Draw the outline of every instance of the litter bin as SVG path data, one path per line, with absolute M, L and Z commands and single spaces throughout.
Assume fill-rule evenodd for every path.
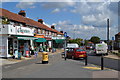
M 42 64 L 48 64 L 48 59 L 49 61 L 48 57 L 48 53 L 47 52 L 43 52 L 42 55 Z

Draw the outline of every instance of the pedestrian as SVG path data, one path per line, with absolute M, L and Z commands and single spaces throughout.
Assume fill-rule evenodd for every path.
M 36 57 L 38 56 L 39 48 L 37 47 L 35 47 L 34 54 L 35 58 Z
M 31 45 L 29 45 L 29 55 L 31 58 L 32 50 Z

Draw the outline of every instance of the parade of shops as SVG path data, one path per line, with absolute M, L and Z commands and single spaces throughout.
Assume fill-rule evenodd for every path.
M 54 26 L 49 27 L 44 24 L 42 19 L 38 19 L 38 21 L 35 21 L 31 19 L 26 17 L 26 12 L 23 10 L 22 10 L 17 14 L 11 12 L 7 10 L 0 8 L 0 9 L 2 12 L 1 14 L 0 12 L 1 23 L 2 21 L 0 28 L 0 57 L 10 57 L 16 54 L 21 53 L 22 56 L 27 56 L 27 54 L 30 55 L 34 54 L 35 51 L 39 52 L 40 51 L 52 51 L 50 50 L 56 47 L 57 49 L 60 45 L 60 48 L 63 48 L 63 42 L 65 38 L 64 39 L 64 34 L 56 30 Z

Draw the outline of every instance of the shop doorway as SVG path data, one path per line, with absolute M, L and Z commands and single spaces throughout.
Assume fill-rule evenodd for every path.
M 14 51 L 13 48 L 13 38 L 8 38 L 8 54 L 13 55 Z

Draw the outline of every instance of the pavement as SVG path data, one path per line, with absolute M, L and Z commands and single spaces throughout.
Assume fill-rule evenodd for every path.
M 116 55 L 111 53 L 108 55 L 103 57 L 115 59 L 120 59 L 120 57 L 119 57 Z
M 33 59 L 37 58 L 33 55 L 30 57 L 23 57 L 22 55 L 21 60 L 9 58 L 7 59 L 0 58 L 0 66 L 6 65 L 9 64 L 13 64 L 27 60 Z M 63 52 L 63 49 L 57 49 L 56 52 L 52 53 L 53 52 L 48 52 L 48 55 L 52 55 Z M 38 53 L 38 56 L 36 57 L 42 57 L 42 54 L 41 56 L 42 53 Z

